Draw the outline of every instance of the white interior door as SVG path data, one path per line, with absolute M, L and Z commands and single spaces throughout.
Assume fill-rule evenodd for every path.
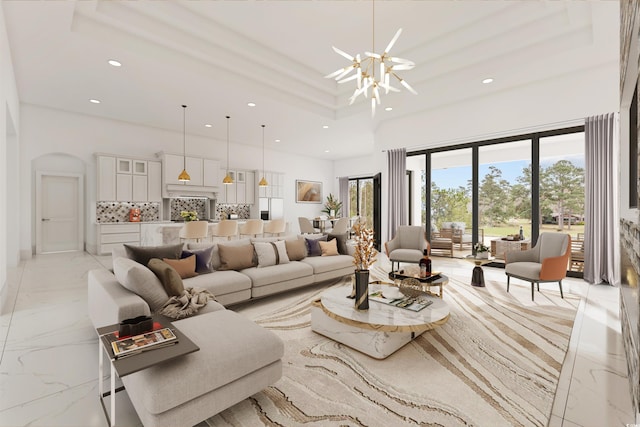
M 36 193 L 37 200 L 36 219 L 36 253 L 44 253 L 83 250 L 83 217 L 82 212 L 83 200 L 82 175 L 37 172 Z

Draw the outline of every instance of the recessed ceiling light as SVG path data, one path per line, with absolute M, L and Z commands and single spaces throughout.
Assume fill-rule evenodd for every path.
M 281 140 L 279 139 L 275 139 L 276 144 L 277 143 L 281 142 Z
M 90 99 L 89 102 L 96 104 L 100 104 L 101 102 L 100 100 L 94 99 Z
M 394 109 L 391 107 L 387 107 L 386 106 L 385 111 L 391 111 Z
M 330 127 L 327 125 L 323 125 L 323 129 L 327 129 Z
M 483 80 L 482 81 L 483 84 L 488 84 L 493 82 L 494 81 L 493 78 L 487 78 Z
M 204 126 L 208 128 L 211 128 L 213 126 L 210 124 L 205 124 Z
M 253 102 L 249 102 L 247 105 L 250 107 L 254 107 L 257 105 Z
M 329 153 L 331 151 L 329 150 L 324 150 L 325 153 Z
M 109 60 L 108 63 L 113 66 L 116 67 L 120 67 L 122 65 L 119 61 L 115 60 Z

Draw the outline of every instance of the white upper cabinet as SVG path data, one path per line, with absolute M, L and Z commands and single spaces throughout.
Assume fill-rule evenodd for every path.
M 163 166 L 164 184 L 183 184 L 178 179 L 178 177 L 182 171 L 185 166 L 185 159 L 181 156 L 169 154 L 164 154 L 163 159 Z
M 245 181 L 246 182 L 245 195 L 245 204 L 255 204 L 255 196 L 256 180 L 254 171 L 245 171 L 246 176 Z
M 96 199 L 99 201 L 116 201 L 116 158 L 108 156 L 97 156 L 97 192 Z
M 142 202 L 162 200 L 161 187 L 162 177 L 161 172 L 162 168 L 160 162 L 140 159 L 131 159 L 114 155 L 97 154 L 97 188 L 96 201 Z
M 190 177 L 190 181 L 187 182 L 186 185 L 193 186 L 203 186 L 203 158 L 188 157 L 187 155 L 186 160 L 186 170 Z
M 162 169 L 161 162 L 149 161 L 147 165 L 148 191 L 147 195 L 148 201 L 155 201 L 159 202 L 162 201 L 162 175 L 161 173 Z
M 220 187 L 221 183 L 223 177 L 220 177 L 219 173 L 220 169 L 220 161 L 211 159 L 203 159 L 203 185 L 206 187 Z

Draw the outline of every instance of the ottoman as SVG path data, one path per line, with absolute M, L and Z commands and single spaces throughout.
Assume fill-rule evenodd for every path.
M 198 351 L 124 377 L 122 381 L 137 413 L 145 427 L 160 426 L 192 426 L 253 395 L 279 380 L 282 374 L 281 359 L 284 353 L 284 343 L 275 334 L 234 312 L 227 310 L 220 310 L 173 322 L 175 326 L 200 347 Z

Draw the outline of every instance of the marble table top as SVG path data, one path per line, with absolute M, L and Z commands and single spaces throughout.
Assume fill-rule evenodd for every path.
M 354 308 L 354 300 L 346 297 L 351 294 L 352 286 L 349 284 L 344 286 L 331 288 L 322 293 L 320 302 L 323 309 L 327 315 L 341 322 L 368 329 L 390 332 L 422 332 L 448 320 L 450 310 L 448 304 L 438 297 L 430 296 L 424 297 L 433 300 L 432 304 L 418 312 L 400 308 L 371 300 L 369 302 L 369 309 L 360 311 Z M 369 284 L 369 293 L 388 288 L 393 286 L 381 284 Z

